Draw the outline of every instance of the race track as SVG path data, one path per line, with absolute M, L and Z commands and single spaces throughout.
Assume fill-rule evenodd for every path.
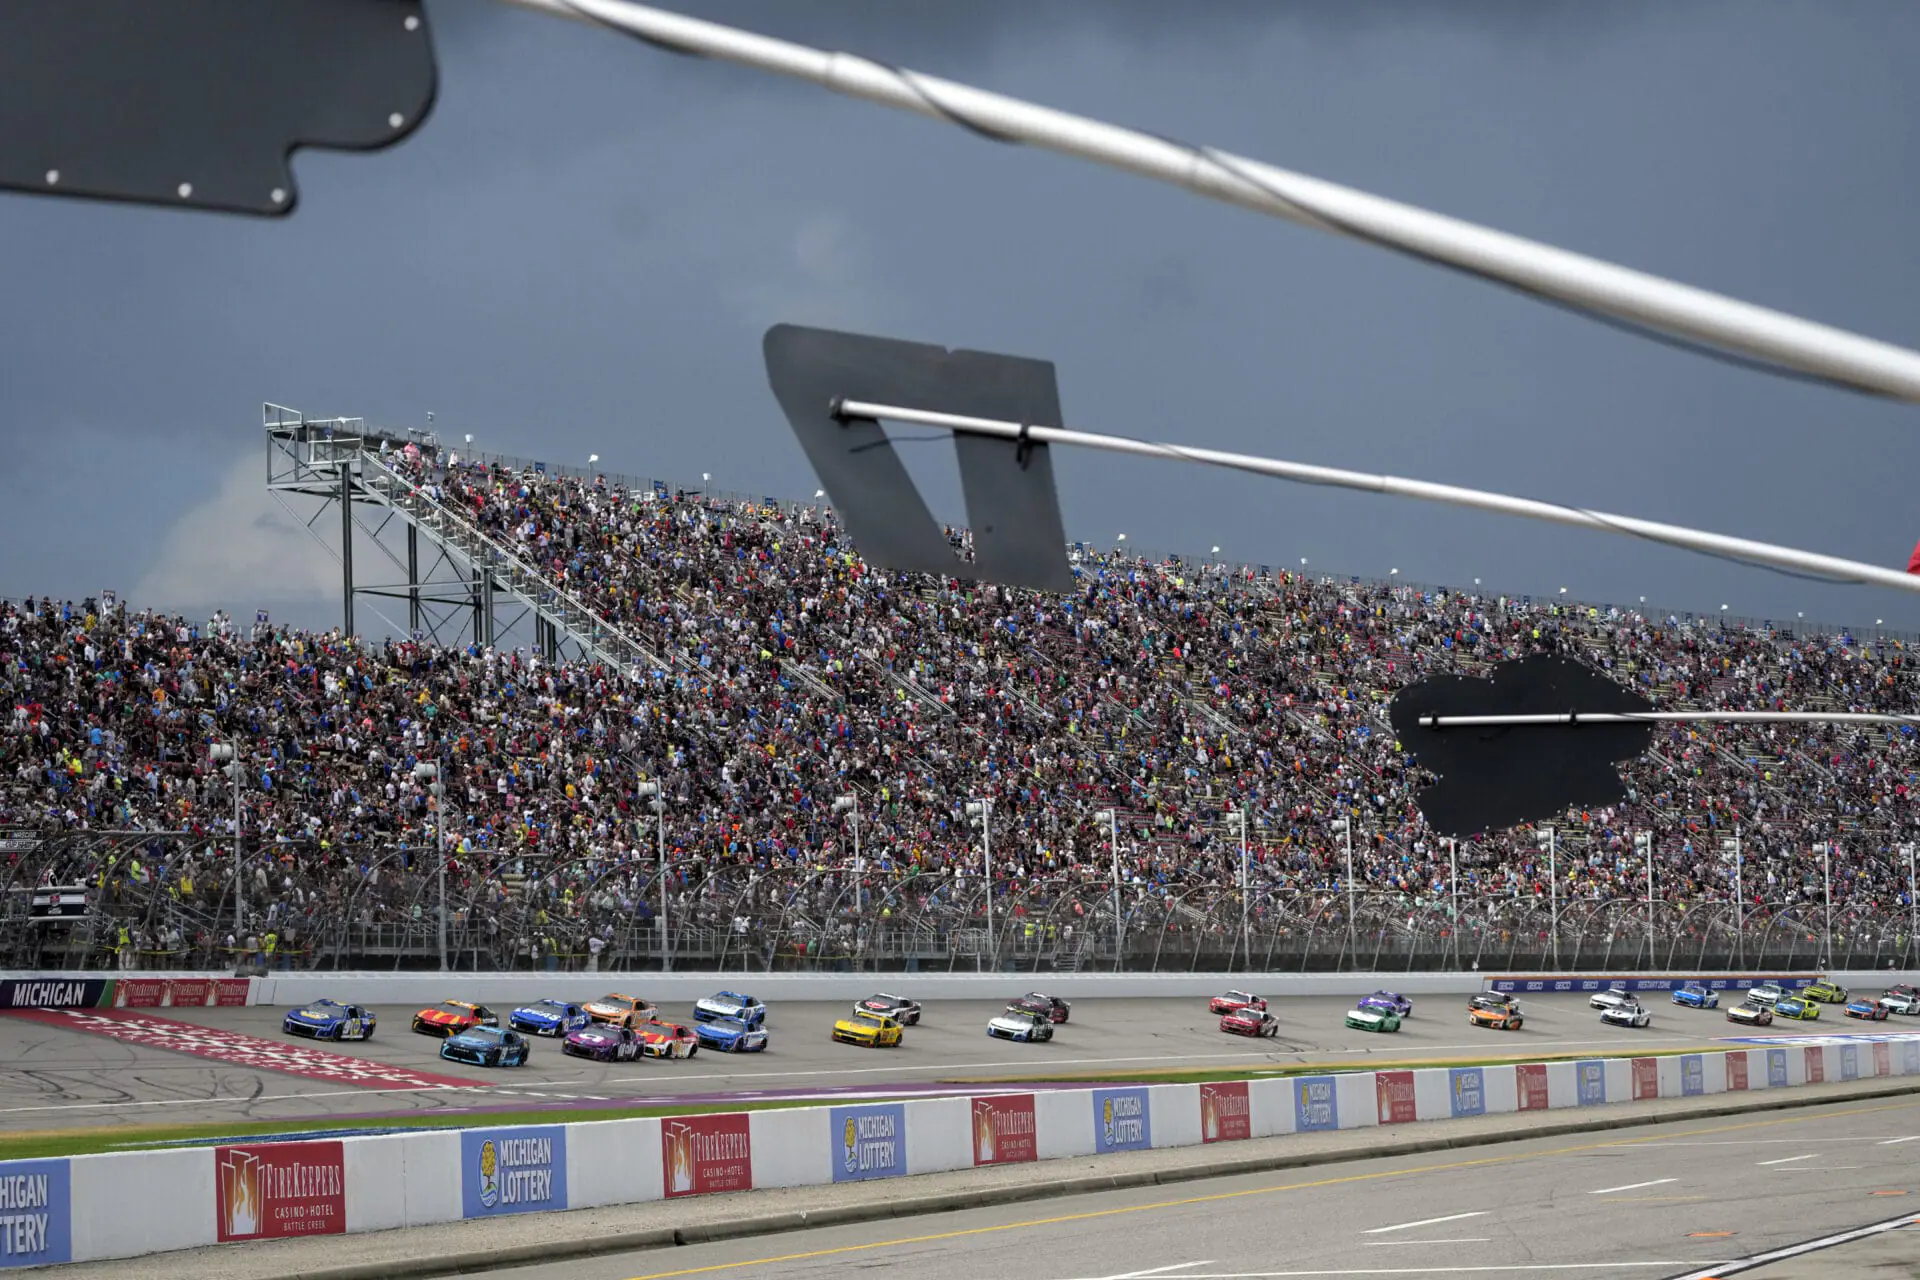
M 847 1006 L 793 1003 L 772 1008 L 768 1052 L 740 1056 L 703 1051 L 692 1060 L 602 1064 L 564 1057 L 553 1040 L 539 1040 L 527 1068 L 489 1071 L 439 1059 L 439 1041 L 408 1031 L 413 1007 L 378 1007 L 379 1033 L 371 1042 L 316 1045 L 281 1032 L 281 1007 L 60 1011 L 0 1015 L 0 1131 L 337 1118 L 344 1124 L 378 1124 L 380 1118 L 422 1112 L 559 1110 L 657 1104 L 714 1104 L 839 1094 L 921 1096 L 1048 1076 L 1068 1082 L 1110 1075 L 1255 1067 L 1365 1068 L 1443 1061 L 1726 1047 L 1729 1038 L 1882 1033 L 1920 1037 L 1920 1019 L 1863 1024 L 1830 1009 L 1821 1021 L 1751 1031 L 1728 1023 L 1723 1015 L 1654 1003 L 1655 1025 L 1640 1031 L 1603 1026 L 1581 996 L 1526 997 L 1527 1025 L 1516 1033 L 1468 1027 L 1462 997 L 1420 998 L 1402 1033 L 1376 1035 L 1343 1029 L 1347 998 L 1300 998 L 1276 1007 L 1282 1030 L 1276 1041 L 1222 1035 L 1202 1000 L 1083 1000 L 1051 1043 L 1028 1046 L 987 1039 L 983 1025 L 1000 1006 L 974 1001 L 936 1001 L 899 1049 L 871 1050 L 831 1043 L 826 1030 Z

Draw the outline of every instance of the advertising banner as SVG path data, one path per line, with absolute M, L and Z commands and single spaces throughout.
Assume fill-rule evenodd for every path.
M 1845 1044 L 1840 1047 L 1841 1063 L 1841 1081 L 1853 1081 L 1859 1079 L 1859 1065 L 1858 1054 L 1859 1046 L 1855 1044 Z
M 1094 1114 L 1096 1151 L 1103 1153 L 1116 1151 L 1148 1149 L 1152 1146 L 1149 1096 L 1146 1087 L 1095 1089 L 1091 1095 Z
M 1920 1041 L 1914 1040 L 1907 1040 L 1902 1043 L 1902 1073 L 1908 1075 L 1920 1075 Z
M 173 1007 L 203 1007 L 210 1004 L 215 990 L 215 982 L 210 979 L 171 979 L 166 1002 Z
M 1335 1080 L 1332 1076 L 1297 1077 L 1294 1081 L 1295 1127 L 1298 1132 L 1333 1130 L 1339 1128 Z
M 1788 1087 L 1789 1081 L 1786 1049 L 1767 1049 L 1768 1065 L 1768 1084 L 1770 1088 Z
M 1037 1161 L 1037 1130 L 1033 1094 L 977 1096 L 972 1099 L 972 1130 L 975 1166 L 982 1166 Z
M 1415 1096 L 1414 1073 L 1410 1070 L 1375 1072 L 1378 1123 L 1384 1125 L 1413 1122 L 1418 1119 Z
M 1484 1069 L 1477 1067 L 1456 1068 L 1450 1068 L 1450 1112 L 1453 1119 L 1486 1114 Z
M 1653 1058 L 1634 1058 L 1631 1064 L 1631 1098 L 1635 1101 L 1659 1097 L 1658 1060 Z M 1600 1100 L 1604 1102 L 1604 1090 Z
M 1885 1042 L 1875 1042 L 1872 1046 L 1872 1056 L 1875 1076 L 1890 1076 L 1892 1072 L 1891 1063 L 1891 1046 Z
M 168 980 L 160 978 L 122 978 L 115 981 L 113 1007 L 124 1008 L 159 1008 L 166 1002 Z
M 75 979 L 56 978 L 0 980 L 0 1008 L 39 1009 L 90 1008 L 99 1005 L 107 995 L 110 983 L 102 979 Z
M 1250 1097 L 1247 1083 L 1243 1081 L 1200 1084 L 1201 1131 L 1203 1143 L 1243 1140 L 1251 1137 Z
M 1671 991 L 1691 982 L 1698 982 L 1715 991 L 1743 991 L 1764 983 L 1774 983 L 1788 990 L 1796 990 L 1810 985 L 1817 979 L 1806 976 L 1749 975 L 1675 975 L 1652 977 L 1610 977 L 1585 975 L 1497 976 L 1486 981 L 1489 991 L 1521 993 L 1562 992 L 1588 993 L 1616 988 L 1632 992 Z
M 0 1162 L 0 1270 L 71 1262 L 71 1206 L 69 1162 L 63 1158 Z
M 1516 1069 L 1518 1111 L 1549 1110 L 1549 1077 L 1546 1063 L 1519 1064 Z
M 1577 1101 L 1580 1106 L 1603 1104 L 1607 1102 L 1607 1092 L 1604 1060 L 1591 1060 L 1576 1063 Z
M 217 1240 L 225 1242 L 345 1233 L 345 1181 L 342 1142 L 333 1140 L 218 1147 L 214 1149 Z
M 1749 1060 L 1746 1051 L 1727 1052 L 1724 1057 L 1728 1091 L 1746 1091 L 1749 1087 L 1748 1078 Z
M 746 1112 L 661 1118 L 663 1180 L 666 1198 L 753 1189 L 750 1120 Z
M 230 979 L 217 979 L 213 981 L 214 993 L 212 1002 L 215 1006 L 226 1007 L 243 1007 L 249 1005 L 253 980 L 249 978 L 232 978 Z
M 1805 1079 L 1808 1084 L 1825 1083 L 1825 1070 L 1824 1047 L 1817 1045 L 1810 1045 L 1803 1048 L 1805 1067 Z
M 836 1145 L 832 1160 L 833 1180 L 837 1182 L 877 1179 L 903 1175 L 906 1171 L 906 1111 L 903 1103 L 839 1106 L 831 1110 L 830 1136 Z
M 491 1129 L 465 1129 L 461 1131 L 462 1197 L 464 1219 L 568 1208 L 566 1126 L 554 1125 Z
M 1681 1057 L 1681 1079 L 1683 1096 L 1700 1096 L 1705 1094 L 1704 1063 L 1702 1055 L 1692 1054 Z

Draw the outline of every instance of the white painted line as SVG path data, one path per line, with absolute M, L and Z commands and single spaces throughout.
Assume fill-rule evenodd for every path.
M 1700 1265 L 1697 1259 L 1677 1260 L 1650 1259 L 1611 1262 L 1545 1263 L 1436 1267 L 1380 1268 L 1352 1268 L 1282 1271 L 1213 1273 L 1189 1273 L 1179 1276 L 1176 1280 L 1300 1280 L 1311 1277 L 1420 1276 L 1442 1274 L 1474 1274 L 1531 1272 L 1618 1270 L 1624 1268 L 1663 1268 Z M 1700 1274 L 1702 1280 L 1717 1275 L 1711 1268 Z
M 1861 1166 L 1805 1166 L 1801 1167 L 1785 1168 L 1774 1170 L 1776 1172 L 1807 1172 L 1826 1173 L 1836 1171 L 1855 1170 Z
M 1816 1158 L 1817 1153 L 1811 1153 L 1761 1162 L 1758 1162 L 1758 1167 L 1764 1167 L 1787 1164 Z
M 1485 1216 L 1488 1211 L 1472 1211 L 1365 1230 L 1361 1234 L 1381 1234 L 1400 1231 L 1413 1228 L 1466 1219 L 1479 1216 Z
M 1661 1179 L 1597 1190 L 1589 1194 L 1608 1194 L 1676 1182 L 1679 1179 L 1670 1177 Z
M 1489 1243 L 1491 1238 L 1443 1238 L 1441 1239 L 1403 1239 L 1384 1241 L 1374 1241 L 1362 1242 L 1368 1247 L 1402 1247 L 1410 1245 L 1432 1245 L 1466 1243 Z
M 1701 1268 L 1679 1276 L 1674 1280 L 1714 1280 L 1760 1267 L 1770 1263 L 1920 1223 L 1920 1216 L 1909 1213 L 1894 1219 L 1736 1260 L 1694 1265 Z
M 1111 1276 L 1087 1278 L 1087 1280 L 1144 1280 L 1148 1277 L 1161 1276 L 1191 1267 L 1211 1265 L 1213 1260 L 1202 1260 L 1119 1274 Z M 1185 1280 L 1185 1277 L 1173 1277 L 1169 1280 Z
M 1904 1143 L 1920 1139 L 1920 1135 L 1911 1135 L 1879 1141 L 1876 1145 L 1892 1145 Z

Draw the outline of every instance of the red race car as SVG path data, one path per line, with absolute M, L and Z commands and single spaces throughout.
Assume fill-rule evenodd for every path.
M 632 1023 L 632 1028 L 640 1043 L 641 1056 L 653 1058 L 690 1058 L 698 1052 L 698 1041 L 695 1033 L 685 1026 L 651 1019 Z
M 1071 1006 L 1066 1000 L 1042 993 L 1032 992 L 1010 1002 L 1006 1007 L 1009 1011 L 1024 1012 L 1045 1018 L 1052 1023 L 1066 1023 L 1069 1019 Z
M 1276 1037 L 1278 1029 L 1278 1018 L 1264 1009 L 1242 1008 L 1227 1013 L 1219 1019 L 1219 1028 L 1222 1032 L 1253 1037 Z
M 478 1026 L 498 1027 L 499 1016 L 483 1005 L 450 1000 L 416 1012 L 410 1028 L 417 1033 L 448 1038 L 461 1034 Z
M 1266 1011 L 1269 1003 L 1263 998 L 1244 991 L 1231 990 L 1210 999 L 1209 1012 L 1218 1015 L 1244 1009 Z

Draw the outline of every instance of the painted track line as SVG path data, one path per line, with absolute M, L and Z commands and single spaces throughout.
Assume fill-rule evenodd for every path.
M 1801 1155 L 1760 1162 L 1757 1167 L 1767 1167 L 1794 1163 L 1815 1158 L 1818 1153 L 1809 1153 Z
M 1664 1178 L 1592 1191 L 1588 1194 L 1600 1195 L 1639 1189 L 1672 1183 L 1679 1180 L 1675 1177 Z
M 1361 1233 L 1370 1235 L 1387 1233 L 1460 1220 L 1486 1215 L 1489 1211 L 1471 1211 L 1365 1230 Z
M 1920 1216 L 1906 1214 L 1901 1217 L 1736 1260 L 1707 1264 L 1699 1269 L 1677 1276 L 1672 1280 L 1716 1280 L 1772 1263 L 1891 1231 L 1920 1224 Z

